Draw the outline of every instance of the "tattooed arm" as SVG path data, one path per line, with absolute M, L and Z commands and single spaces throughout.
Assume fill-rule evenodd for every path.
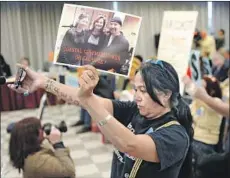
M 78 96 L 79 88 L 74 88 L 70 86 L 65 85 L 57 82 L 51 79 L 47 79 L 46 78 L 45 83 L 43 86 L 46 91 L 51 93 L 62 99 L 67 102 L 75 105 L 80 106 L 79 100 Z M 103 98 L 95 95 L 95 99 L 98 101 L 96 102 L 101 104 L 100 105 L 104 106 L 105 109 L 112 115 L 113 115 L 113 108 L 112 101 L 109 99 Z
M 30 69 L 29 67 L 25 66 L 19 64 L 18 66 L 26 71 L 26 74 L 22 82 L 22 86 L 18 88 L 13 84 L 8 84 L 8 87 L 18 93 L 23 93 L 27 92 L 32 93 L 40 88 L 45 90 L 53 94 L 67 102 L 75 105 L 80 106 L 80 104 L 78 96 L 79 88 L 76 88 L 59 83 L 53 80 L 48 78 L 45 76 Z M 98 96 L 96 96 L 97 103 L 100 105 L 104 106 L 105 109 L 112 115 L 113 115 L 113 110 L 112 101 L 108 99 L 102 98 Z
M 71 104 L 78 105 L 79 105 L 79 101 L 77 96 L 78 88 L 75 88 L 65 85 L 62 84 L 50 79 L 47 79 L 45 83 L 45 88 L 44 88 L 46 91 L 51 93 L 62 99 L 67 102 Z

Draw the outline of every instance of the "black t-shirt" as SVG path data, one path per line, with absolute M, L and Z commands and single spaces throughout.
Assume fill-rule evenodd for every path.
M 135 134 L 148 134 L 152 138 L 155 143 L 160 163 L 156 163 L 145 161 L 143 160 L 138 168 L 137 173 L 135 178 L 177 178 L 179 174 L 182 165 L 188 151 L 189 145 L 189 138 L 187 134 L 185 129 L 180 125 L 173 125 L 166 127 L 161 128 L 156 131 L 156 129 L 168 122 L 176 120 L 176 119 L 171 112 L 169 112 L 162 116 L 156 119 L 152 120 L 148 120 L 142 116 L 140 114 L 135 102 L 127 102 L 113 101 L 114 117 L 120 122 L 124 125 Z M 115 149 L 113 157 L 111 174 L 111 178 L 129 178 L 132 168 L 135 162 L 136 158 L 123 153 Z

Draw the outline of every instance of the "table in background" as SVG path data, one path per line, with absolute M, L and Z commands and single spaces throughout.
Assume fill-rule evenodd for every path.
M 0 86 L 0 97 L 1 95 L 0 104 L 0 111 L 10 111 L 24 109 L 31 109 L 39 107 L 40 100 L 43 95 L 45 91 L 40 89 L 26 97 L 22 94 L 19 94 L 12 90 L 7 87 L 7 84 L 5 84 Z M 56 96 L 52 95 L 53 94 L 48 93 L 48 99 L 49 105 L 55 105 L 56 103 Z

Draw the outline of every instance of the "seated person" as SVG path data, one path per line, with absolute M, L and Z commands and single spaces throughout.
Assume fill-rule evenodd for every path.
M 71 178 L 75 178 L 75 166 L 73 161 L 70 156 L 69 151 L 64 145 L 61 139 L 61 134 L 59 130 L 53 127 L 49 135 L 47 135 L 43 132 L 40 120 L 36 118 L 31 117 L 23 119 L 16 123 L 11 133 L 9 145 L 9 152 L 10 160 L 13 166 L 19 170 L 19 174 L 22 170 L 23 174 L 23 178 L 38 178 L 51 177 L 55 178 L 59 177 L 62 178 L 66 177 Z

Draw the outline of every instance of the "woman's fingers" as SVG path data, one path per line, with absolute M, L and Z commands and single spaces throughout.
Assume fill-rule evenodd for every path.
M 96 78 L 95 74 L 90 70 L 86 70 L 85 73 L 91 80 L 95 80 Z
M 31 78 L 35 79 L 36 75 L 36 73 L 31 69 L 27 66 L 21 64 L 17 64 L 17 66 L 24 69 L 26 73 L 27 76 Z
M 90 84 L 92 81 L 92 80 L 89 75 L 88 75 L 86 71 L 82 74 L 81 78 L 85 81 L 86 84 Z
M 85 87 L 87 84 L 82 78 L 82 76 L 79 80 L 79 83 L 80 87 L 85 88 Z
M 87 65 L 83 67 L 87 70 L 88 70 L 92 71 L 93 75 L 94 76 L 98 76 L 98 72 L 97 72 L 96 68 L 90 65 Z
M 188 85 L 192 83 L 191 79 L 187 76 L 185 76 L 182 78 L 182 82 L 186 85 Z
M 22 88 L 20 85 L 16 90 L 16 86 L 13 84 L 8 84 L 7 86 L 11 89 L 17 92 L 18 93 L 22 93 L 29 92 L 29 90 L 25 88 Z

